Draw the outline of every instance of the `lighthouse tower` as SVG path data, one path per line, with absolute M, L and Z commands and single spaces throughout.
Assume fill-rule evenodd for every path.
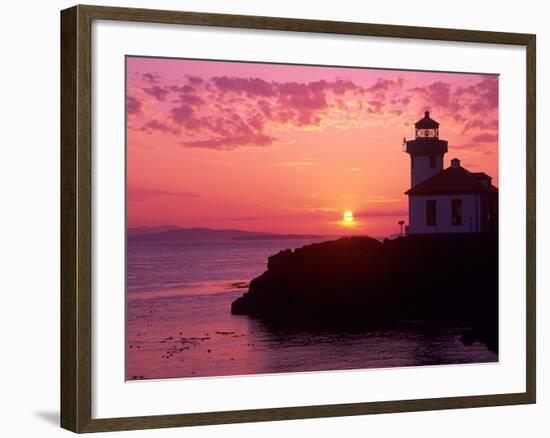
M 404 141 L 404 145 L 405 151 L 411 156 L 411 187 L 414 187 L 420 183 L 437 174 L 443 170 L 443 158 L 448 149 L 448 141 L 439 139 L 439 123 L 430 118 L 430 114 L 426 110 L 424 118 L 415 123 L 415 140 Z

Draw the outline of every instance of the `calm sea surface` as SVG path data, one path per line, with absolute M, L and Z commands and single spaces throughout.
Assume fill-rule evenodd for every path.
M 487 362 L 497 361 L 498 357 L 483 344 L 463 345 L 459 339 L 466 326 L 434 326 L 421 321 L 409 321 L 401 323 L 398 328 L 384 328 L 379 330 L 345 331 L 294 329 L 269 326 L 258 320 L 243 316 L 230 315 L 231 302 L 244 293 L 248 282 L 266 270 L 267 257 L 283 249 L 300 247 L 314 240 L 244 240 L 238 241 L 175 243 L 128 242 L 127 258 L 126 375 L 129 380 L 329 370 Z

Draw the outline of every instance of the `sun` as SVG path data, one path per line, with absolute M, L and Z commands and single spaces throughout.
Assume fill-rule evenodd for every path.
M 344 211 L 343 214 L 343 222 L 346 224 L 352 224 L 354 221 L 353 212 L 351 211 Z

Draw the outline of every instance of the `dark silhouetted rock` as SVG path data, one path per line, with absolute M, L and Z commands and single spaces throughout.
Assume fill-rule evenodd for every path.
M 381 241 L 366 237 L 353 237 L 308 245 L 293 251 L 285 250 L 268 258 L 268 270 L 251 281 L 248 291 L 232 303 L 232 313 L 251 316 L 283 324 L 291 324 L 297 321 L 310 321 L 324 326 L 328 324 L 369 326 L 409 319 L 452 321 L 471 324 L 472 330 L 464 339 L 469 342 L 482 341 L 496 351 L 498 343 L 498 240 L 496 234 L 413 236 Z

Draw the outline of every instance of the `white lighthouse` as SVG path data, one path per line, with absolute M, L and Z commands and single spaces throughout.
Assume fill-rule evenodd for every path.
M 426 110 L 424 118 L 415 123 L 415 140 L 410 140 L 405 142 L 405 150 L 410 155 L 411 161 L 411 188 L 442 171 L 444 163 L 443 158 L 448 149 L 448 142 L 444 140 L 439 140 L 439 123 L 430 118 L 430 114 Z
M 498 189 L 492 185 L 492 178 L 483 172 L 471 172 L 461 166 L 460 160 L 454 158 L 448 168 L 444 170 L 444 156 L 448 149 L 447 141 L 439 139 L 439 123 L 430 118 L 430 114 L 426 110 L 424 118 L 415 123 L 415 140 L 404 141 L 405 150 L 411 157 L 411 188 L 405 192 L 409 198 L 409 223 L 406 234 L 463 233 L 496 232 L 498 224 Z

